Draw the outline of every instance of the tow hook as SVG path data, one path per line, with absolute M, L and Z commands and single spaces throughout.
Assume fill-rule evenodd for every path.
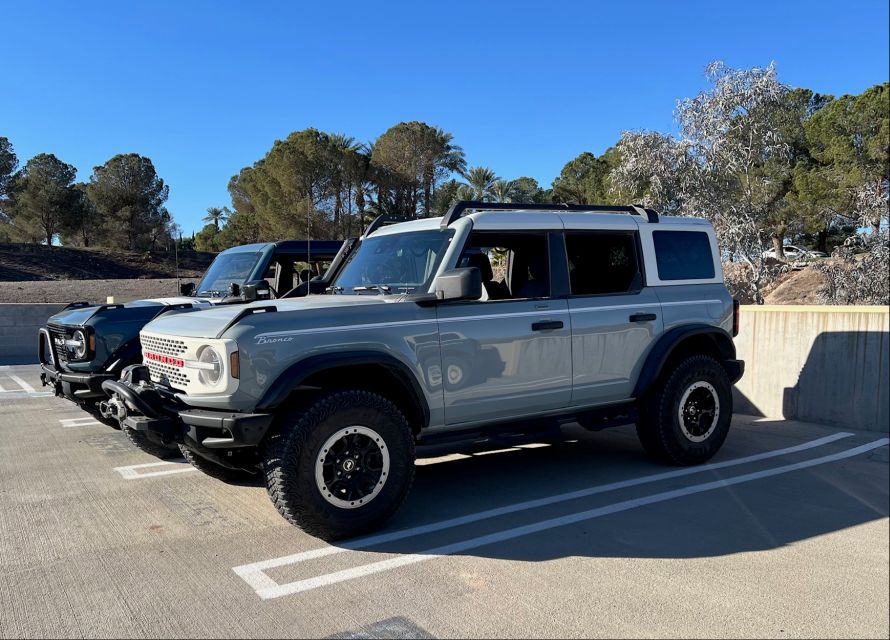
M 107 419 L 115 419 L 122 422 L 127 416 L 127 409 L 125 404 L 119 399 L 117 395 L 113 395 L 109 400 L 100 402 L 98 406 L 102 416 Z

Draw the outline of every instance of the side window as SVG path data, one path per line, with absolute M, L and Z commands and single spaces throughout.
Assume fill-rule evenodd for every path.
M 635 237 L 633 233 L 609 232 L 567 232 L 565 237 L 570 281 L 570 290 L 573 295 L 616 294 L 639 290 L 642 283 L 636 251 Z
M 664 281 L 674 280 L 710 279 L 716 277 L 709 238 L 706 233 L 693 231 L 653 231 L 653 239 L 659 278 Z
M 550 276 L 547 234 L 543 232 L 523 233 L 473 232 L 458 262 L 458 267 L 477 267 L 480 271 L 483 283 L 483 300 L 498 300 L 540 298 L 550 296 Z

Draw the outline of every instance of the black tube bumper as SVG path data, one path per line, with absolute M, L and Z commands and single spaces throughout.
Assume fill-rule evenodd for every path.
M 126 380 L 118 381 L 106 381 L 101 385 L 106 394 L 119 396 L 133 412 L 123 418 L 123 426 L 137 430 L 155 434 L 166 440 L 173 440 L 199 450 L 253 447 L 261 442 L 273 420 L 273 415 L 265 413 L 241 413 L 190 408 L 163 396 L 150 386 L 134 385 Z
M 103 382 L 116 379 L 116 374 L 106 373 L 77 373 L 61 371 L 46 363 L 41 363 L 41 381 L 44 386 L 53 386 L 56 395 L 64 396 L 73 401 L 77 402 L 88 400 L 104 399 L 106 395 L 102 387 Z

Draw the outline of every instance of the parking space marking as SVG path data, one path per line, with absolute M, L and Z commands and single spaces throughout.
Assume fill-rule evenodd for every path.
M 90 417 L 80 417 L 80 418 L 58 419 L 63 428 L 75 428 L 102 424 L 94 418 Z
M 477 522 L 505 515 L 650 483 L 727 468 L 800 452 L 829 444 L 854 435 L 848 432 L 841 432 L 788 447 L 719 462 L 677 469 L 669 471 L 591 487 L 538 499 L 529 500 L 429 524 L 361 538 L 335 546 L 328 546 L 277 558 L 234 567 L 233 571 L 253 587 L 258 594 L 267 593 L 279 586 L 266 575 L 265 571 L 339 553 L 365 549 L 374 546 Z
M 2 398 L 7 399 L 32 398 L 47 397 L 53 395 L 53 392 L 36 391 L 35 388 L 19 376 L 8 373 L 8 369 L 4 369 L 0 368 L 5 374 L 18 388 L 13 388 L 7 389 L 0 383 L 0 394 L 4 394 Z
M 860 446 L 808 460 L 664 492 L 649 495 L 501 531 L 426 550 L 419 553 L 405 555 L 352 568 L 279 585 L 266 575 L 244 575 L 237 566 L 234 571 L 253 587 L 261 599 L 266 600 L 299 593 L 433 559 L 458 553 L 597 518 L 679 498 L 755 481 L 854 457 L 883 446 L 890 444 L 890 439 L 884 438 Z
M 116 467 L 113 470 L 118 472 L 125 480 L 133 480 L 199 471 L 184 459 L 179 460 L 165 461 Z M 159 467 L 171 467 L 172 465 L 176 468 L 168 468 L 164 470 L 142 472 L 143 469 L 151 469 Z

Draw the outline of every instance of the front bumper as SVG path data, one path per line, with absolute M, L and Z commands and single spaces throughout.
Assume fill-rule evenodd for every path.
M 102 387 L 108 396 L 116 396 L 126 405 L 127 414 L 121 418 L 122 426 L 153 434 L 162 440 L 179 442 L 200 453 L 204 454 L 210 450 L 231 449 L 254 447 L 261 442 L 272 422 L 274 415 L 266 413 L 245 413 L 200 409 L 186 406 L 170 396 L 160 392 L 150 383 L 143 382 L 148 378 L 144 366 L 128 368 L 120 381 L 109 380 L 102 383 Z M 137 384 L 134 379 L 144 380 Z
M 44 386 L 52 386 L 57 396 L 63 396 L 73 401 L 78 402 L 101 399 L 107 397 L 102 387 L 103 382 L 116 379 L 117 375 L 108 373 L 77 373 L 61 371 L 49 364 L 41 363 L 41 381 Z

